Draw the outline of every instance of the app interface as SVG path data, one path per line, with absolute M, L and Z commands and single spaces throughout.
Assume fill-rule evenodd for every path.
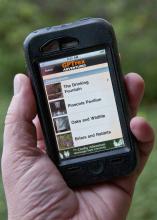
M 59 153 L 60 159 L 68 159 L 79 156 L 83 156 L 95 153 L 98 153 L 125 146 L 120 123 L 116 104 L 106 54 L 105 49 L 95 51 L 58 59 L 50 61 L 42 62 L 39 65 L 44 84 L 46 94 L 54 130 Z

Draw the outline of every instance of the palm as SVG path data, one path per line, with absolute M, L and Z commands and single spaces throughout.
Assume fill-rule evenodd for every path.
M 118 185 L 117 180 L 116 182 L 101 184 L 84 188 L 78 189 L 73 191 L 67 187 L 63 179 L 58 171 L 47 156 L 47 155 L 42 152 L 36 148 L 34 155 L 28 158 L 27 155 L 21 164 L 21 168 L 18 174 L 17 178 L 19 179 L 18 188 L 16 184 L 15 194 L 17 189 L 22 192 L 22 197 L 27 198 L 26 203 L 23 207 L 25 207 L 24 209 L 20 209 L 21 216 L 25 216 L 32 211 L 32 202 L 34 207 L 40 207 L 36 213 L 36 215 L 42 219 L 42 215 L 45 216 L 46 214 L 52 217 L 52 219 L 66 219 L 70 218 L 77 219 L 104 219 L 104 215 L 107 220 L 123 219 L 126 214 L 128 208 L 130 203 L 131 199 L 130 195 L 123 188 L 126 182 L 128 185 L 128 178 L 122 180 L 122 184 Z M 25 152 L 20 151 L 20 154 L 25 155 Z M 123 212 L 121 211 L 123 208 Z
M 90 187 L 87 189 L 81 190 L 76 192 L 77 194 L 78 201 L 81 208 L 78 213 L 78 217 L 83 220 L 83 216 L 87 219 L 100 219 L 100 220 L 105 218 L 108 220 L 123 219 L 126 215 L 131 199 L 130 201 L 130 196 L 128 195 L 113 183 L 114 184 L 110 184 L 104 183 L 106 184 Z M 124 206 L 124 210 L 122 212 L 122 210 Z

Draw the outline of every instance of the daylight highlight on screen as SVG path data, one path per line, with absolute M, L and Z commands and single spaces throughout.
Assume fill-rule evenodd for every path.
M 49 61 L 43 62 L 39 64 L 40 70 L 43 80 L 48 103 L 50 111 L 55 134 L 56 140 L 58 147 L 60 159 L 69 159 L 75 157 L 88 155 L 90 154 L 102 152 L 125 146 L 114 95 L 105 49 L 95 51 Z

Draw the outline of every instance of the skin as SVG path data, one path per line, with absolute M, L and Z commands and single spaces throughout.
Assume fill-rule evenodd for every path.
M 58 170 L 48 157 L 44 151 L 45 145 L 43 136 L 38 118 L 36 115 L 36 106 L 30 82 L 27 76 L 20 74 L 16 75 L 14 82 L 14 94 L 6 116 L 4 134 L 4 143 L 2 159 L 2 170 L 3 182 L 5 191 L 8 210 L 8 219 L 11 220 L 44 220 L 60 220 L 64 219 L 109 220 L 122 220 L 126 218 L 131 202 L 136 181 L 138 177 L 143 169 L 145 164 L 152 149 L 154 138 L 153 130 L 150 126 L 143 118 L 135 116 L 144 92 L 144 81 L 140 76 L 134 73 L 130 73 L 124 77 L 132 119 L 130 123 L 131 130 L 138 141 L 139 161 L 138 167 L 130 176 L 116 179 L 104 183 L 82 188 L 76 190 L 72 190 L 67 186 Z

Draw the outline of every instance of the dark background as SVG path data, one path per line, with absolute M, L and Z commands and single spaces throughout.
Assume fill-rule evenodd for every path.
M 16 72 L 25 72 L 25 65 L 22 45 L 25 37 L 32 31 L 46 26 L 50 26 L 73 21 L 85 17 L 100 17 L 105 18 L 113 24 L 117 37 L 123 70 L 124 74 L 131 71 L 137 72 L 145 79 L 146 87 L 146 91 L 139 114 L 147 118 L 151 123 L 157 132 L 157 107 L 156 103 L 157 97 L 157 48 L 156 44 L 157 34 L 157 30 L 156 26 L 157 22 L 157 0 L 102 0 L 52 0 L 36 0 L 32 1 L 28 0 L 0 0 L 0 144 L 2 147 L 2 139 L 4 118 L 12 93 L 12 81 Z M 130 220 L 134 219 L 139 220 L 157 219 L 157 210 L 156 206 L 157 196 L 157 173 L 155 168 L 157 164 L 157 153 L 155 148 L 152 154 L 147 166 L 144 172 L 138 181 L 132 206 L 128 218 Z M 6 208 L 2 184 L 0 186 L 0 219 L 7 219 Z

